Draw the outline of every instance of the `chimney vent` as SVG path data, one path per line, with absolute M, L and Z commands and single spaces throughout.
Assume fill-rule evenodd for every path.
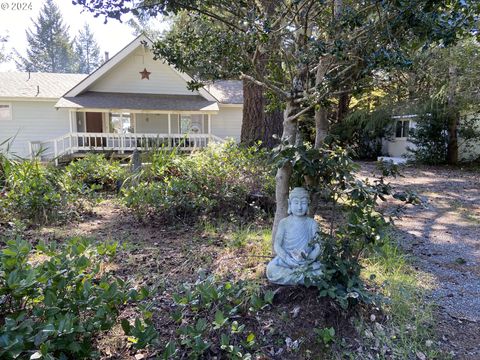
M 109 59 L 109 52 L 105 51 L 104 56 L 104 62 L 107 62 Z

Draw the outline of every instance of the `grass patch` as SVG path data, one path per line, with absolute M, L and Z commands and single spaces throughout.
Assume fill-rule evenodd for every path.
M 407 257 L 391 239 L 363 261 L 362 277 L 371 283 L 385 297 L 382 314 L 367 314 L 366 319 L 358 324 L 359 331 L 377 354 L 379 359 L 395 358 L 402 359 L 418 358 L 428 359 L 445 358 L 445 354 L 441 353 L 437 348 L 433 328 L 433 306 L 426 303 L 425 296 L 431 285 L 431 280 L 428 276 L 415 270 Z

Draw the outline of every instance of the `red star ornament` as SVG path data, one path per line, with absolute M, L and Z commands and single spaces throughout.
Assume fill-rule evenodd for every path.
M 149 75 L 152 73 L 146 70 L 148 69 L 144 68 L 144 70 L 138 73 L 140 73 L 141 74 L 141 78 L 142 80 L 145 79 L 149 80 Z

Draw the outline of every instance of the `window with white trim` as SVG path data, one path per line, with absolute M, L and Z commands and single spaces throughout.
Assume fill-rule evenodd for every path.
M 130 113 L 110 113 L 110 125 L 109 123 L 110 128 L 113 133 L 118 133 L 122 134 L 129 133 L 134 133 L 134 127 L 133 120 Z
M 0 104 L 0 121 L 7 120 L 11 120 L 12 118 L 11 109 L 11 105 L 9 104 Z
M 408 138 L 410 129 L 410 120 L 396 120 L 395 131 L 395 138 Z

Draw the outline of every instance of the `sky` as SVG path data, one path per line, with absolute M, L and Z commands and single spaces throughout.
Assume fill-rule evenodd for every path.
M 103 57 L 105 52 L 109 52 L 110 58 L 114 55 L 135 38 L 132 28 L 125 23 L 121 23 L 114 19 L 109 20 L 105 25 L 103 17 L 94 18 L 92 14 L 86 11 L 82 12 L 82 7 L 78 5 L 74 6 L 70 0 L 54 0 L 62 13 L 64 21 L 69 27 L 71 37 L 75 36 L 84 25 L 88 23 L 101 50 L 101 56 Z M 39 12 L 46 0 L 0 0 L 0 35 L 8 35 L 8 41 L 5 47 L 7 50 L 16 49 L 20 54 L 25 55 L 27 46 L 26 33 L 26 29 L 31 28 L 33 23 L 32 19 L 37 19 Z M 0 64 L 0 71 L 16 71 L 15 63 L 11 61 L 8 63 Z M 20 10 L 15 4 L 24 4 Z

